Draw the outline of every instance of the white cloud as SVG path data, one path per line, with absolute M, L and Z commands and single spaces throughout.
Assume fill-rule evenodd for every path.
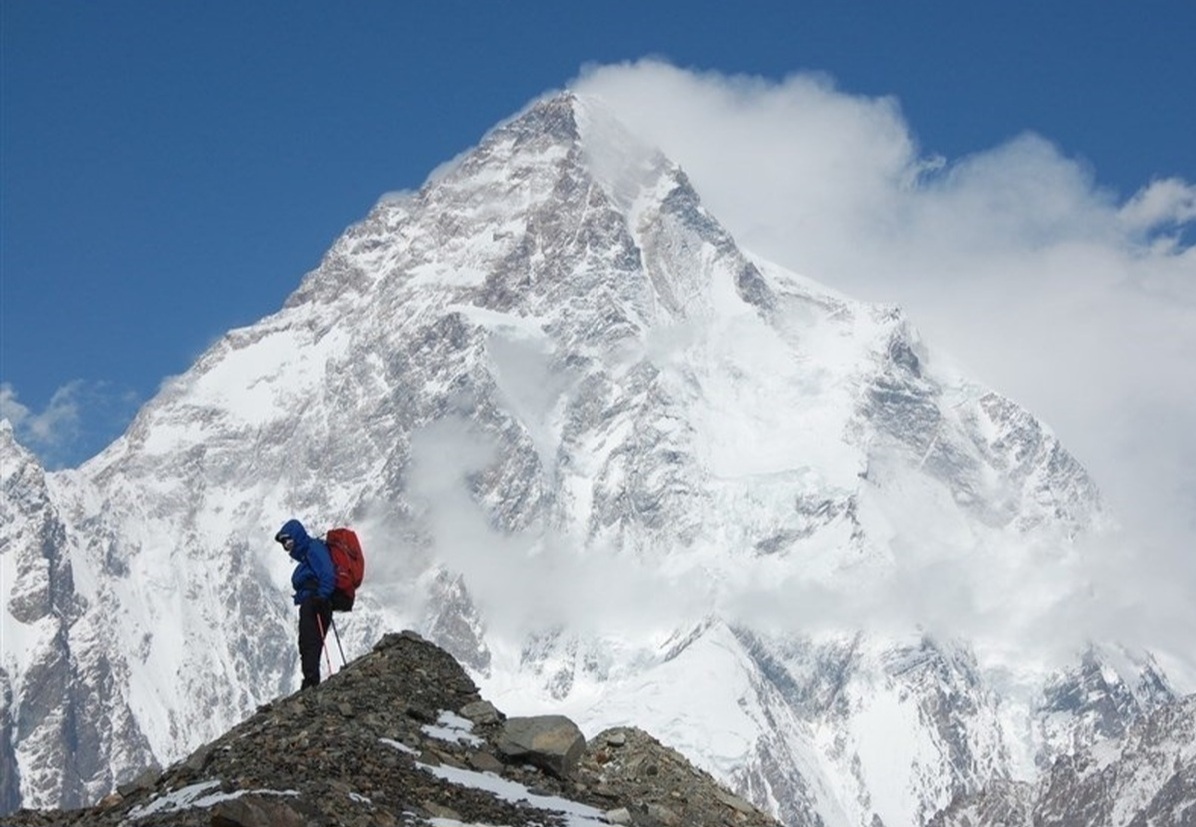
M 6 419 L 16 428 L 26 421 L 30 414 L 29 409 L 18 401 L 16 392 L 9 382 L 0 383 L 0 418 Z
M 624 633 L 637 640 L 672 631 L 680 618 L 702 617 L 713 601 L 712 587 L 699 574 L 665 575 L 653 563 L 589 544 L 539 523 L 515 531 L 499 530 L 475 499 L 476 479 L 494 468 L 500 449 L 498 438 L 486 434 L 466 415 L 444 417 L 412 434 L 409 488 L 420 528 L 434 542 L 436 561 L 463 576 L 491 631 L 508 640 L 520 640 L 530 630 L 540 631 L 560 625 L 577 632 Z M 507 354 L 507 369 L 514 369 L 514 354 Z
M 903 305 L 933 351 L 948 353 L 969 367 L 973 375 L 1024 405 L 1048 423 L 1095 476 L 1116 516 L 1131 529 L 1132 553 L 1105 556 L 1096 577 L 1129 615 L 1159 594 L 1164 603 L 1150 607 L 1159 627 L 1184 619 L 1190 629 L 1194 564 L 1188 560 L 1196 538 L 1196 250 L 1183 240 L 1196 218 L 1196 185 L 1174 178 L 1145 183 L 1141 191 L 1124 201 L 1099 183 L 1099 171 L 1064 155 L 1046 138 L 1028 133 L 963 159 L 924 158 L 896 100 L 847 95 L 822 76 L 796 75 L 780 82 L 688 71 L 655 61 L 587 68 L 573 88 L 603 98 L 624 123 L 682 165 L 707 205 L 744 247 L 861 299 Z
M 108 383 L 72 380 L 55 391 L 42 411 L 34 411 L 19 400 L 17 390 L 9 383 L 0 383 L 0 416 L 9 421 L 19 442 L 38 456 L 43 466 L 51 470 L 76 464 L 111 441 L 112 431 L 128 422 L 139 401 L 133 392 L 118 389 Z
M 32 411 L 18 400 L 17 392 L 10 383 L 0 383 L 0 415 L 9 420 L 18 438 L 40 452 L 52 452 L 67 445 L 78 438 L 80 422 L 78 396 L 83 384 L 77 380 L 68 383 L 55 391 L 44 410 L 39 413 Z
M 1121 209 L 1120 215 L 1129 227 L 1145 231 L 1186 223 L 1196 219 L 1196 187 L 1175 177 L 1153 182 L 1138 193 Z

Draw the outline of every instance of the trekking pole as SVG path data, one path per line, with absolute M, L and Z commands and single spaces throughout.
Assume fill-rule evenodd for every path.
M 324 628 L 322 621 L 318 612 L 317 611 L 316 616 L 317 625 L 320 632 L 322 645 L 328 667 L 328 673 L 330 677 L 333 674 L 332 669 L 332 665 L 326 641 L 326 631 Z
M 347 665 L 347 660 L 344 653 L 339 636 L 339 633 L 335 624 L 335 617 L 330 617 L 330 626 L 334 634 L 339 651 L 342 658 L 342 668 Z

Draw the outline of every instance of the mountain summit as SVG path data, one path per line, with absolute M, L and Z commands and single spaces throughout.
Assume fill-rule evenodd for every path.
M 169 763 L 295 685 L 297 671 L 286 565 L 269 538 L 292 515 L 312 526 L 354 525 L 366 546 L 371 569 L 343 631 L 348 651 L 362 651 L 389 629 L 413 627 L 454 654 L 497 701 L 520 714 L 562 708 L 588 732 L 635 721 L 789 825 L 915 825 L 999 780 L 1031 784 L 1058 758 L 1123 736 L 1137 719 L 1174 702 L 1177 694 L 1151 656 L 1102 641 L 1048 665 L 1026 657 L 988 627 L 1041 616 L 1071 584 L 1034 573 L 1083 569 L 1082 541 L 1105 524 L 1097 487 L 1049 430 L 1021 407 L 942 363 L 896 308 L 860 303 L 739 249 L 677 166 L 627 132 L 598 102 L 566 93 L 537 101 L 412 193 L 386 198 L 341 237 L 278 313 L 227 335 L 143 409 L 125 435 L 81 469 L 47 474 L 0 430 L 4 494 L 0 538 L 6 600 L 1 753 L 3 807 L 88 804 L 153 761 Z

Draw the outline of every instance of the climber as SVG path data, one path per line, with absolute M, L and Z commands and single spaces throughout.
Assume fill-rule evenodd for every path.
M 298 520 L 290 519 L 274 537 L 297 563 L 292 575 L 293 601 L 299 608 L 298 642 L 303 678 L 301 689 L 317 686 L 320 682 L 320 654 L 332 617 L 331 597 L 335 584 L 334 571 L 329 550 L 323 541 L 309 536 L 303 525 Z

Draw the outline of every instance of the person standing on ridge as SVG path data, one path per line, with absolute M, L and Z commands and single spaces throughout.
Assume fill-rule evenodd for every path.
M 335 585 L 334 569 L 329 550 L 323 541 L 309 536 L 303 525 L 297 519 L 291 519 L 284 524 L 275 537 L 296 563 L 291 579 L 294 590 L 293 601 L 299 608 L 298 645 L 303 676 L 302 690 L 320 684 L 320 655 L 326 634 L 332 619 L 332 609 L 330 601 Z

